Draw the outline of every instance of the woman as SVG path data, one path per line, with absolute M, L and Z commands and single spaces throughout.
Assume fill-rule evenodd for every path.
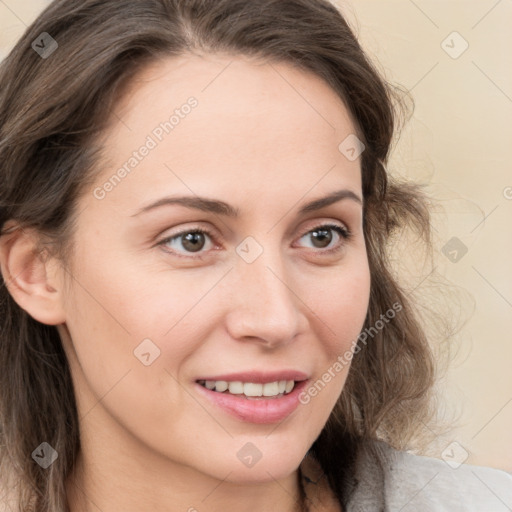
M 433 416 L 434 356 L 414 308 L 395 279 L 388 260 L 387 245 L 394 232 L 413 226 L 429 241 L 428 199 L 416 185 L 392 181 L 384 170 L 395 125 L 391 90 L 375 71 L 339 12 L 324 0 L 80 0 L 56 0 L 37 18 L 2 64 L 0 69 L 1 267 L 3 280 L 1 322 L 1 459 L 5 510 L 22 511 L 204 511 L 506 510 L 512 505 L 510 476 L 503 471 L 464 465 L 455 470 L 443 462 L 403 451 Z

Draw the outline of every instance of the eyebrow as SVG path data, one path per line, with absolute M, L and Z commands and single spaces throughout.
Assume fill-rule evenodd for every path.
M 143 207 L 130 216 L 133 217 L 160 207 L 170 205 L 180 205 L 189 208 L 235 218 L 241 214 L 239 209 L 223 201 L 210 199 L 197 196 L 180 196 L 178 197 L 164 197 Z M 307 203 L 300 208 L 299 214 L 303 214 L 309 212 L 319 210 L 337 202 L 346 199 L 352 200 L 362 205 L 363 203 L 361 197 L 352 191 L 347 189 L 343 189 L 331 193 L 326 196 Z

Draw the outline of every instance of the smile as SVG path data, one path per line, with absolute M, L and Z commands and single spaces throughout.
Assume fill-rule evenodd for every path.
M 283 380 L 264 383 L 260 383 L 236 381 L 229 382 L 221 380 L 216 381 L 208 380 L 201 380 L 197 382 L 207 389 L 215 392 L 236 395 L 244 395 L 249 398 L 279 398 L 291 392 L 295 386 L 295 380 Z

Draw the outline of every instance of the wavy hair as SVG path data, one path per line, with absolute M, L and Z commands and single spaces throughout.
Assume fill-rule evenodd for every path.
M 342 394 L 320 436 L 311 447 L 341 504 L 345 502 L 343 484 L 362 441 L 380 438 L 401 449 L 431 420 L 436 367 L 434 353 L 413 301 L 399 283 L 389 257 L 389 244 L 394 234 L 410 228 L 419 235 L 428 251 L 432 248 L 428 194 L 417 184 L 392 178 L 385 167 L 399 122 L 400 93 L 383 78 L 361 47 L 340 11 L 326 0 L 54 0 L 27 29 L 0 66 L 0 235 L 8 237 L 9 229 L 31 228 L 41 235 L 41 249 L 67 263 L 72 252 L 77 200 L 101 170 L 101 148 L 97 141 L 108 125 L 115 104 L 135 73 L 159 59 L 195 52 L 256 56 L 271 62 L 285 62 L 323 78 L 340 97 L 355 120 L 357 135 L 366 148 L 361 157 L 362 186 L 364 199 L 363 224 L 371 275 L 370 301 L 364 326 L 373 336 L 358 344 Z M 13 495 L 13 511 L 62 512 L 68 510 L 64 485 L 80 450 L 79 425 L 72 380 L 57 328 L 37 322 L 12 299 L 2 277 L 0 292 L 0 463 L 4 492 Z M 30 455 L 43 439 L 58 451 L 59 458 L 46 471 L 33 462 Z M 58 43 L 58 48 L 44 59 L 31 46 L 45 31 Z M 397 301 L 402 309 L 382 330 L 374 328 L 383 314 Z

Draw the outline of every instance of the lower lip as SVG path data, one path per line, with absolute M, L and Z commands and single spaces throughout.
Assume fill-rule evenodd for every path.
M 198 390 L 202 394 L 217 406 L 238 419 L 246 422 L 263 424 L 274 423 L 282 421 L 294 411 L 300 403 L 298 398 L 301 391 L 306 385 L 307 381 L 302 381 L 297 383 L 291 392 L 278 398 L 272 398 L 260 397 L 256 399 L 249 399 L 243 395 L 235 395 L 228 393 L 222 393 L 210 390 L 200 384 L 196 383 Z

